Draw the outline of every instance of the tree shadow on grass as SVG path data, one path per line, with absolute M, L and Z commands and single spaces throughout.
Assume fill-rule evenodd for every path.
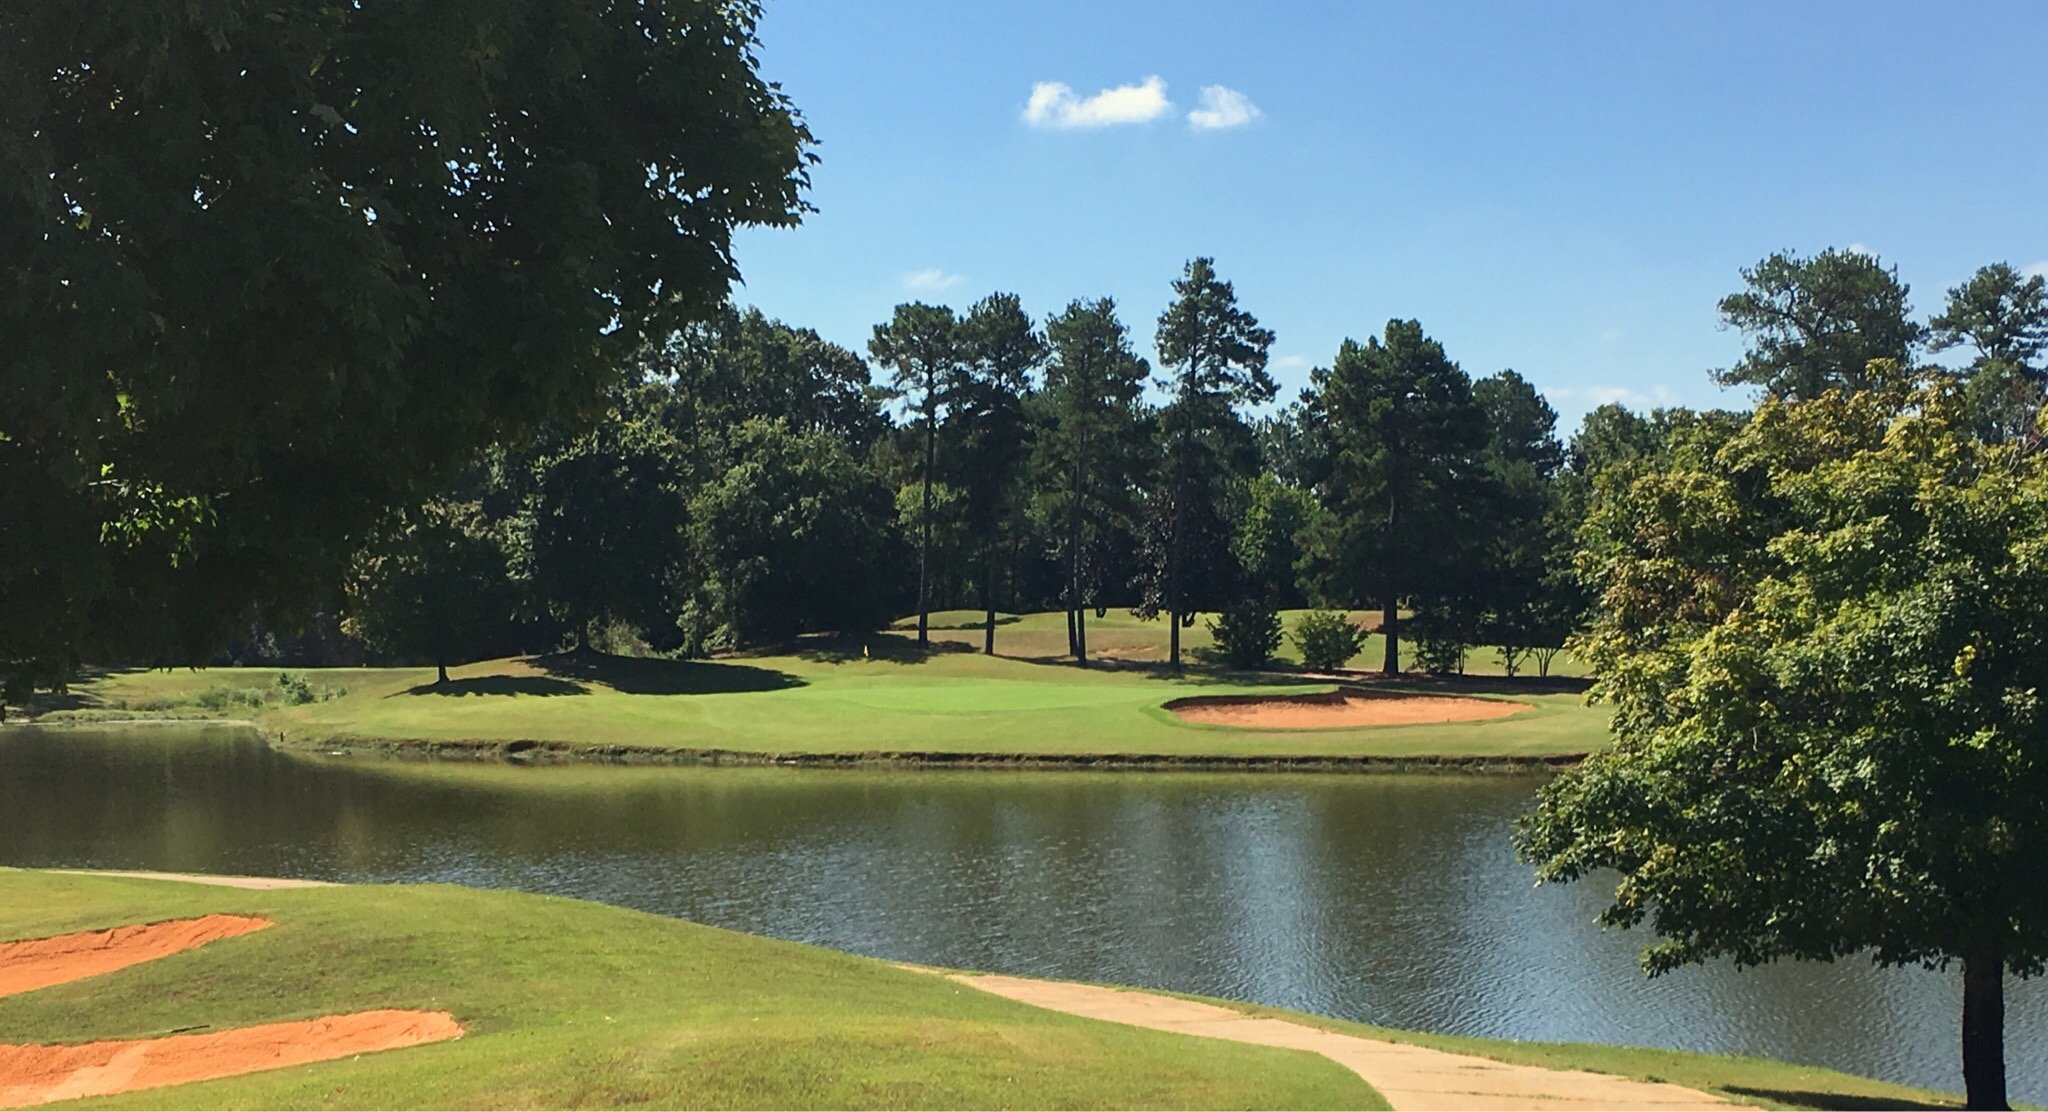
M 1731 1094 L 1789 1106 L 1828 1110 L 1888 1112 L 1892 1110 L 1929 1110 L 1958 1108 L 1960 1104 L 1924 1102 L 1908 1098 L 1778 1089 L 1728 1086 L 1724 1091 Z
M 445 683 L 427 683 L 418 685 L 394 694 L 403 695 L 471 696 L 497 695 L 526 696 L 554 696 L 584 694 L 590 690 L 584 684 L 545 676 L 523 675 L 493 675 L 451 680 Z
M 1186 685 L 1205 686 L 1227 685 L 1244 687 L 1293 686 L 1332 682 L 1285 672 L 1235 670 L 1198 661 L 1178 668 L 1164 662 L 1138 662 L 1121 660 L 1091 662 L 1089 667 L 1099 670 L 1133 674 L 1144 678 Z
M 574 652 L 532 658 L 531 663 L 555 682 L 597 683 L 625 694 L 686 695 L 775 691 L 803 686 L 804 679 L 770 667 L 741 662 L 624 657 L 592 652 Z
M 961 641 L 935 640 L 925 647 L 918 646 L 914 637 L 894 633 L 879 632 L 871 634 L 817 635 L 800 639 L 791 651 L 801 659 L 826 663 L 844 663 L 860 659 L 881 660 L 897 663 L 920 663 L 938 655 L 979 652 L 978 647 Z
M 1382 673 L 1363 673 L 1354 680 L 1347 678 L 1347 682 L 1360 682 L 1364 684 L 1385 683 L 1403 686 L 1434 689 L 1458 693 L 1509 695 L 1581 694 L 1591 687 L 1593 680 L 1582 677 L 1541 677 L 1526 675 L 1511 677 L 1492 675 L 1452 675 L 1440 676 L 1423 673 L 1404 673 L 1397 678 L 1388 678 Z

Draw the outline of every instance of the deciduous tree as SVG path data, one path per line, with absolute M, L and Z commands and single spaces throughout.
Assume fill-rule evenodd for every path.
M 1751 965 L 1782 958 L 1833 960 L 1865 953 L 1883 965 L 1962 965 L 1964 1074 L 1971 1108 L 2004 1108 L 2003 987 L 2006 974 L 2036 975 L 2048 957 L 2048 889 L 2037 876 L 2048 847 L 2048 713 L 2043 713 L 2040 662 L 2048 657 L 2048 459 L 1976 438 L 1957 386 L 1945 380 L 1913 388 L 1894 365 L 1878 365 L 1874 390 L 1766 402 L 1736 431 L 1708 421 L 1679 428 L 1660 460 L 1596 501 L 1582 560 L 1600 603 L 1577 649 L 1598 673 L 1597 694 L 1614 705 L 1614 744 L 1550 783 L 1517 838 L 1545 882 L 1618 876 L 1606 924 L 1649 924 L 1659 937 L 1643 954 L 1652 975 L 1715 957 Z
M 816 630 L 851 632 L 873 629 L 884 621 L 888 595 L 877 575 L 882 566 L 889 501 L 887 493 L 849 453 L 844 443 L 824 430 L 794 431 L 781 421 L 755 419 L 733 430 L 734 465 L 697 492 L 690 504 L 692 552 L 701 580 L 703 629 L 690 640 L 737 645 L 776 643 Z
M 260 5 L 238 1 L 167 7 L 127 0 L 10 6 L 0 44 L 0 408 L 0 644 L 0 670 L 52 680 L 78 654 L 166 663 L 200 661 L 252 607 L 284 614 L 332 590 L 360 539 L 393 508 L 425 499 L 488 442 L 518 437 L 545 419 L 591 410 L 628 352 L 713 310 L 736 275 L 730 244 L 735 227 L 796 221 L 811 139 L 784 95 L 755 73 L 755 6 L 702 0 Z
M 347 584 L 347 615 L 342 628 L 378 652 L 430 661 L 437 667 L 437 683 L 448 683 L 448 665 L 483 656 L 500 646 L 509 628 L 515 604 L 504 550 L 474 506 L 436 501 L 403 516 L 376 535 L 357 558 Z

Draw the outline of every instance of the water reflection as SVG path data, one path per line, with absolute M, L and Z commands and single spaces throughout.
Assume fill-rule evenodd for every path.
M 286 757 L 235 731 L 152 728 L 123 734 L 0 732 L 0 862 L 278 874 L 365 881 L 439 881 L 569 894 L 888 958 L 1203 992 L 1402 1026 L 1506 1037 L 1636 1043 L 1768 1055 L 1956 1089 L 1956 977 L 1856 964 L 1690 969 L 1647 983 L 1634 963 L 1638 939 L 1596 929 L 1596 888 L 1535 889 L 1507 847 L 1507 829 L 1534 789 L 1530 778 L 900 773 L 725 769 L 528 768 Z M 2048 1101 L 2048 991 L 2023 982 L 2010 991 L 2009 1050 L 2016 1099 Z

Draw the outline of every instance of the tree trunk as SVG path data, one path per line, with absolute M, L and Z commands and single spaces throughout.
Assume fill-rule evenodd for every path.
M 446 663 L 441 661 L 437 661 L 437 685 L 447 685 L 450 681 Z
M 994 586 L 996 566 L 996 545 L 992 542 L 986 551 L 982 588 L 982 592 L 985 614 L 984 655 L 994 655 L 996 626 L 996 604 L 994 594 Z
M 1086 663 L 1085 631 L 1085 619 L 1082 615 L 1081 558 L 1083 479 L 1083 458 L 1086 453 L 1086 436 L 1075 454 L 1070 491 L 1067 549 L 1068 565 L 1068 586 L 1067 593 L 1070 652 L 1077 662 Z
M 2003 957 L 1995 954 L 1971 954 L 1963 962 L 1964 993 L 1962 1035 L 1963 1067 L 1968 1109 L 2008 1109 L 2004 1047 Z
M 1181 666 L 1179 565 L 1180 561 L 1178 519 L 1179 508 L 1177 502 L 1172 512 L 1169 536 L 1168 567 L 1166 591 L 1166 606 L 1170 623 L 1169 663 L 1175 669 Z
M 1400 672 L 1398 589 L 1393 538 L 1397 522 L 1396 503 L 1389 502 L 1386 542 L 1382 547 L 1383 569 L 1382 630 L 1385 640 L 1385 653 L 1383 663 L 1383 674 L 1396 677 Z
M 930 546 L 936 423 L 936 411 L 928 406 L 926 414 L 926 429 L 922 493 L 922 512 L 920 526 L 917 646 L 921 649 L 929 648 L 929 550 Z M 934 385 L 927 383 L 927 398 L 931 398 Z

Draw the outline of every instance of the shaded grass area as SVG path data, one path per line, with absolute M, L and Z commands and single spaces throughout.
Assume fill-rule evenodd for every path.
M 1170 633 L 1166 620 L 1139 619 L 1123 608 L 1108 608 L 1100 618 L 1089 610 L 1087 624 L 1090 656 L 1097 659 L 1155 663 L 1167 659 Z M 1065 612 L 1053 611 L 1016 615 L 999 614 L 995 648 L 999 654 L 1038 660 L 1067 659 Z M 933 612 L 931 638 L 936 642 L 980 649 L 983 635 L 980 611 L 953 610 Z M 1208 622 L 1214 615 L 1199 615 L 1195 624 L 1180 631 L 1185 657 L 1202 660 L 1215 648 Z M 1505 670 L 1498 648 L 1483 645 L 1468 653 L 1467 672 L 1474 676 L 1501 676 Z M 1346 667 L 1362 671 L 1379 670 L 1384 657 L 1385 639 L 1375 631 Z M 1583 664 L 1561 651 L 1551 660 L 1550 675 L 1582 678 L 1588 674 Z M 1381 622 L 1377 611 L 1351 611 L 1347 617 L 1368 630 L 1376 630 Z M 1291 639 L 1284 639 L 1275 660 L 1282 665 L 1299 665 L 1299 658 Z M 1306 609 L 1281 610 L 1282 625 L 1290 636 Z M 1532 657 L 1519 665 L 1517 674 L 1534 677 L 1538 669 Z M 915 629 L 914 615 L 891 626 L 898 631 Z M 1403 650 L 1407 663 L 1412 663 L 1412 646 Z
M 447 1009 L 467 1027 L 460 1041 L 84 1102 L 87 1107 L 1047 1107 L 1384 1108 L 1376 1093 L 1351 1073 L 1314 1054 L 1211 1042 L 1085 1020 L 1019 1005 L 882 962 L 569 899 L 435 886 L 369 886 L 250 893 L 168 882 L 0 870 L 0 938 L 18 938 L 218 912 L 270 917 L 271 929 L 96 978 L 0 999 L 0 1040 L 48 1042 L 153 1036 L 181 1028 L 220 1028 L 376 1008 Z
M 1333 689 L 1284 675 L 1193 670 L 1180 674 L 1144 665 L 1081 668 L 954 651 L 920 652 L 899 636 L 880 635 L 855 642 L 814 642 L 791 654 L 698 661 L 636 659 L 580 654 L 492 661 L 456 668 L 443 686 L 426 667 L 307 673 L 314 681 L 346 684 L 349 693 L 330 700 L 264 709 L 256 719 L 291 744 L 412 743 L 699 750 L 776 755 L 904 754 L 1068 758 L 1115 756 L 1173 759 L 1536 759 L 1588 752 L 1605 742 L 1606 710 L 1584 706 L 1579 695 L 1521 681 L 1471 680 L 1458 690 L 1529 704 L 1531 709 L 1504 719 L 1467 723 L 1294 731 L 1250 730 L 1186 723 L 1161 707 L 1185 695 L 1301 694 Z M 163 696 L 181 685 L 264 682 L 272 672 L 215 668 L 204 672 L 124 673 L 100 677 L 80 690 L 110 705 Z M 1416 679 L 1417 690 L 1442 690 L 1442 685 Z

